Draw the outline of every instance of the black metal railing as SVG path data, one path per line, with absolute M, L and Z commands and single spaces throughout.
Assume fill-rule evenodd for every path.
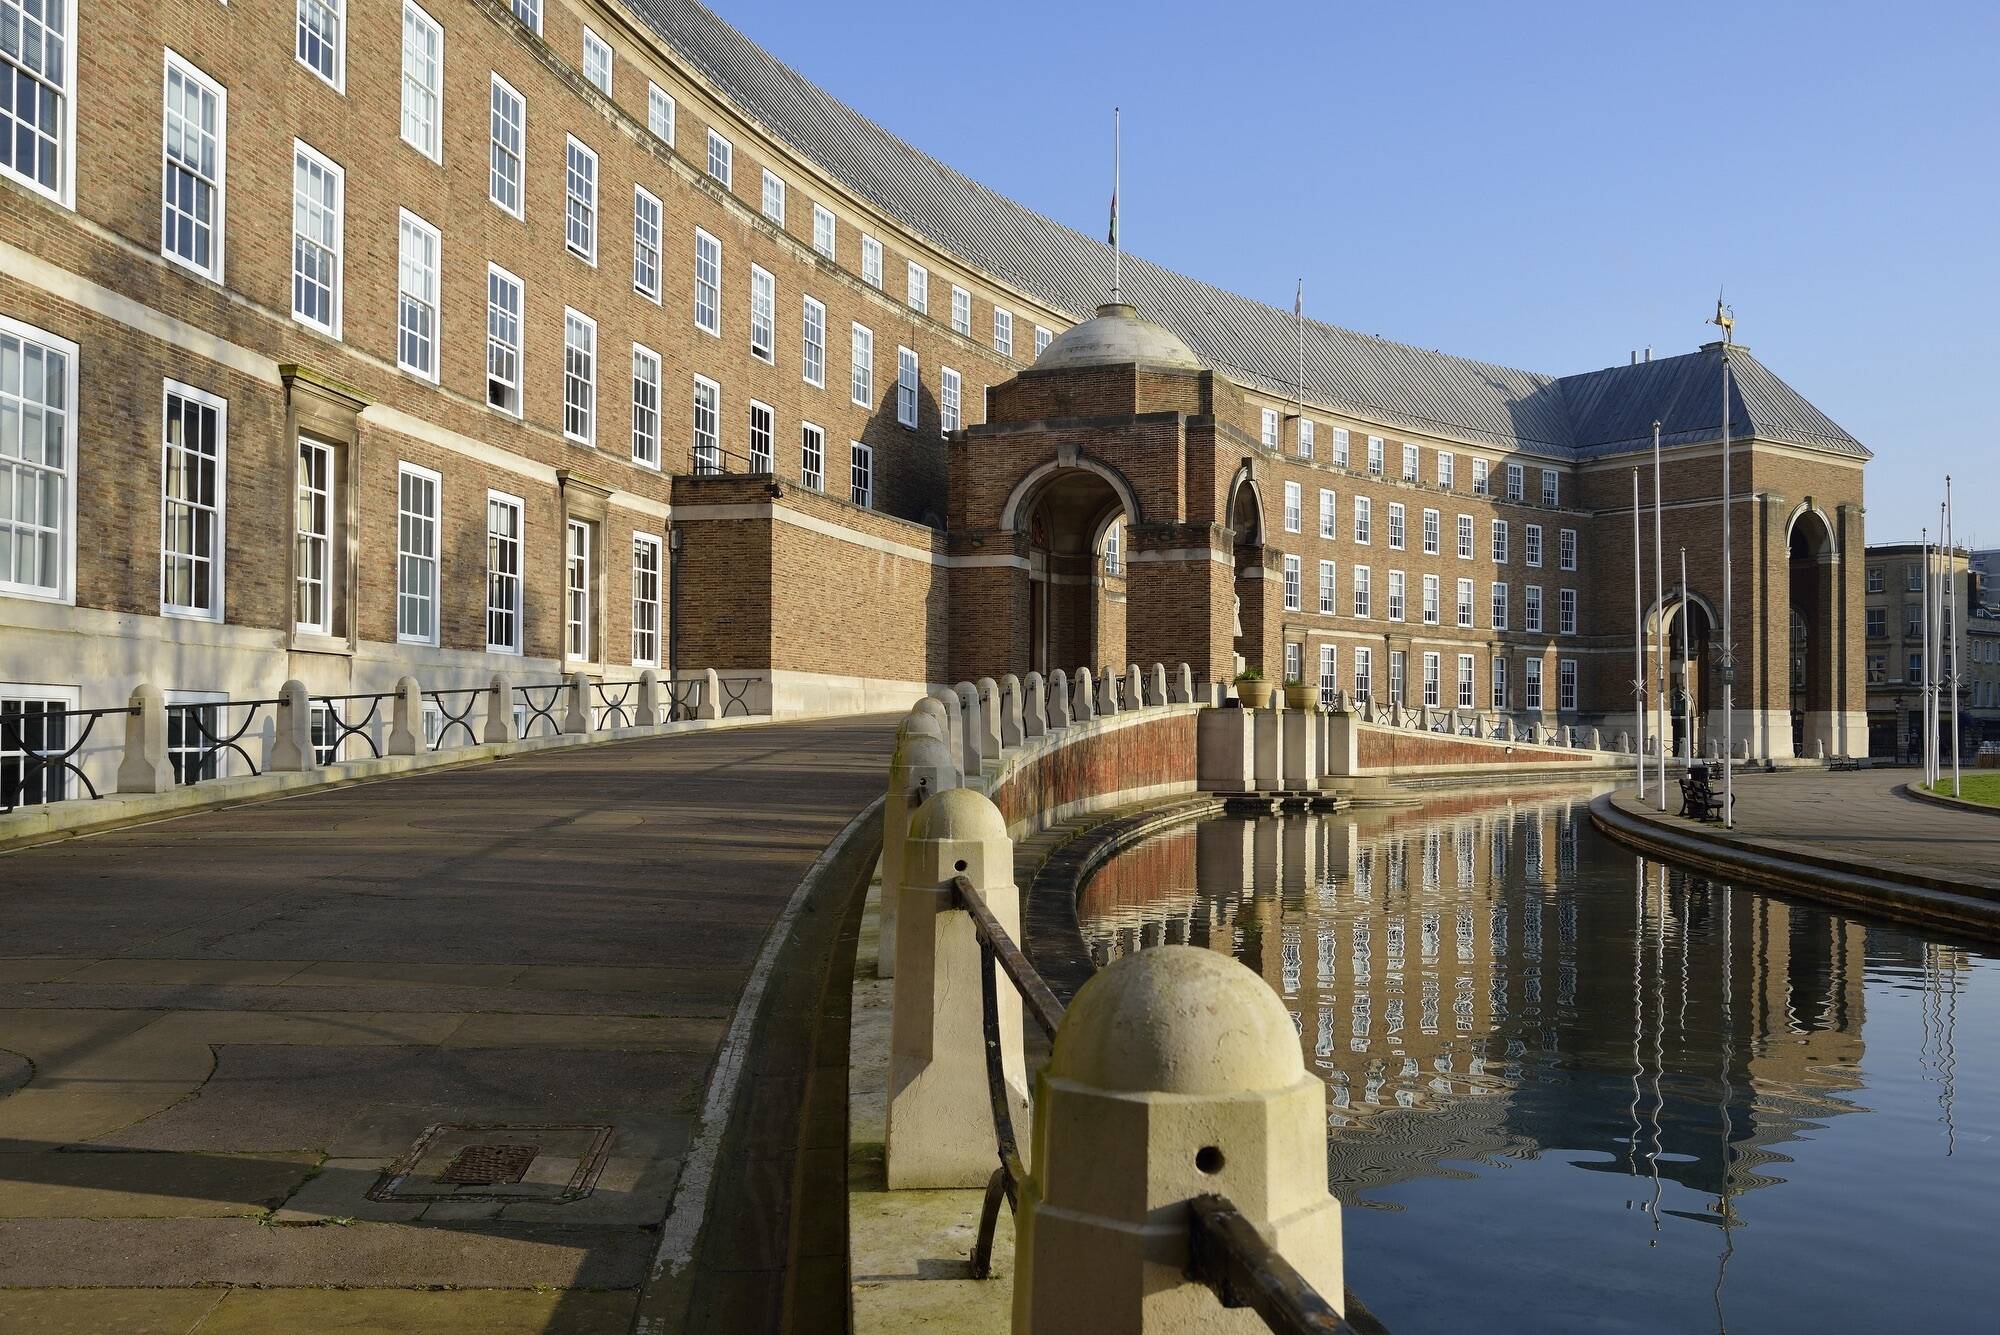
M 772 475 L 773 469 L 770 459 L 755 459 L 718 447 L 697 447 L 690 448 L 687 457 L 687 473 L 696 476 L 709 476 L 727 474 L 752 475 Z
M 1190 1258 L 1188 1277 L 1210 1288 L 1224 1308 L 1250 1308 L 1278 1335 L 1357 1335 L 1352 1328 L 1295 1268 L 1264 1239 L 1232 1203 L 1220 1195 L 1203 1195 L 1189 1202 Z M 1001 1202 L 1018 1211 L 1018 1188 L 1027 1172 L 1018 1151 L 1004 1069 L 996 964 L 1019 993 L 1025 1013 L 1052 1042 L 1066 1009 L 996 918 L 969 878 L 960 874 L 951 881 L 953 902 L 970 916 L 981 951 L 981 998 L 987 1081 L 1000 1161 L 985 1190 L 979 1227 L 970 1260 L 974 1279 L 990 1278 L 992 1247 Z
M 570 683 L 564 681 L 551 684 L 517 684 L 514 688 L 525 713 L 517 736 L 524 740 L 536 735 L 562 735 L 564 721 L 556 715 L 562 704 Z M 535 733 L 538 722 L 547 723 L 547 732 L 542 734 Z
M 592 683 L 591 692 L 597 710 L 596 725 L 603 728 L 629 727 L 638 722 L 639 704 L 638 700 L 640 681 L 635 679 L 623 682 L 597 681 Z M 642 721 L 649 725 L 655 720 L 648 718 Z
M 437 708 L 440 720 L 437 736 L 430 742 L 429 750 L 444 750 L 455 729 L 465 733 L 465 745 L 479 745 L 481 738 L 469 719 L 481 700 L 491 692 L 491 686 L 425 690 L 421 696 Z
M 758 679 L 754 677 L 718 677 L 721 699 L 718 713 L 720 717 L 748 717 L 752 712 L 747 695 Z
M 395 699 L 397 691 L 313 697 L 312 704 L 318 707 L 325 724 L 322 733 L 313 739 L 316 751 L 330 764 L 344 758 L 341 749 L 349 737 L 357 737 L 367 746 L 372 757 L 380 758 L 382 754 L 373 734 L 382 701 Z M 365 713 L 359 710 L 365 701 Z
M 183 767 L 190 767 L 199 775 L 220 774 L 223 752 L 234 753 L 242 762 L 251 777 L 263 772 L 243 744 L 243 740 L 258 722 L 266 708 L 274 709 L 284 703 L 281 697 L 274 698 L 243 701 L 230 700 L 187 706 L 169 706 L 169 710 L 179 710 L 182 723 L 181 744 L 177 748 Z M 231 730 L 221 721 L 225 710 L 244 710 L 241 721 Z M 217 721 L 215 727 L 210 726 L 211 718 Z
M 133 706 L 99 709 L 43 709 L 0 712 L 0 813 L 11 812 L 22 806 L 66 800 L 71 775 L 94 800 L 102 796 L 77 758 L 102 717 L 132 715 Z

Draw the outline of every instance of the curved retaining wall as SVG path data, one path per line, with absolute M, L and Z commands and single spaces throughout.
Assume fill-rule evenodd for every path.
M 1612 752 L 1546 746 L 1418 732 L 1379 724 L 1361 723 L 1356 737 L 1357 761 L 1364 771 L 1395 771 L 1394 777 L 1412 777 L 1434 771 L 1462 771 L 1475 768 L 1516 769 L 1526 766 L 1573 766 L 1583 770 L 1631 766 L 1631 759 Z
M 1198 704 L 1165 704 L 1076 723 L 1003 752 L 996 769 L 989 770 L 980 784 L 1006 818 L 1010 835 L 1017 840 L 1079 815 L 1145 802 L 1164 802 L 1196 793 Z

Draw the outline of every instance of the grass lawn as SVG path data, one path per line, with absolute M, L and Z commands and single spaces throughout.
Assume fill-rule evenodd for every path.
M 1959 795 L 1962 799 L 1993 806 L 2000 806 L 2000 773 L 1986 772 L 1961 774 Z M 1933 785 L 1931 790 L 1947 796 L 1951 795 L 1951 781 L 1948 777 Z

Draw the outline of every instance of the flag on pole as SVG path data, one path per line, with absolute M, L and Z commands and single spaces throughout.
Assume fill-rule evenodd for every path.
M 1114 184 L 1110 202 L 1109 225 L 1107 237 L 1107 244 L 1117 247 L 1118 243 L 1118 193 L 1117 188 Z
M 1300 277 L 1296 292 L 1294 310 L 1295 319 L 1302 318 L 1303 306 L 1303 281 Z

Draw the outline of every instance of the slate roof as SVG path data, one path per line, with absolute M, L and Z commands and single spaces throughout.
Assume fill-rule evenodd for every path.
M 937 247 L 1080 321 L 1109 295 L 1112 259 L 1109 246 L 1023 207 L 918 150 L 809 82 L 695 0 L 623 0 L 633 12 L 767 131 Z M 1704 434 L 1700 393 L 1705 353 L 1561 378 L 1450 356 L 1306 320 L 1304 398 L 1332 409 L 1414 430 L 1577 459 L 1650 444 L 1650 422 L 1660 415 L 1684 441 L 1719 437 L 1719 410 Z M 1126 254 L 1124 258 L 1124 298 L 1181 337 L 1205 363 L 1248 385 L 1288 396 L 1296 392 L 1297 336 L 1292 315 Z M 1746 435 L 1866 457 L 1867 450 L 1740 349 L 1732 359 L 1743 379 L 1737 394 Z M 1720 402 L 1719 361 L 1707 355 L 1716 384 L 1710 402 Z

